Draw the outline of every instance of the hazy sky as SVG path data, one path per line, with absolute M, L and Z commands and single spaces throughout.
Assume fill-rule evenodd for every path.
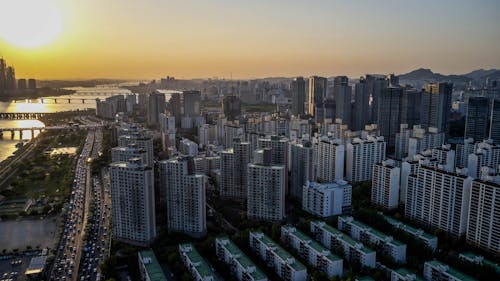
M 61 16 L 62 30 L 55 40 L 43 47 L 31 48 L 16 47 L 0 36 L 0 54 L 16 67 L 17 77 L 58 78 L 157 78 L 168 75 L 180 78 L 209 77 L 244 78 L 272 76 L 321 75 L 348 75 L 354 77 L 369 73 L 403 73 L 423 66 L 442 73 L 464 73 L 479 68 L 500 68 L 500 0 L 347 0 L 343 1 L 323 0 L 141 0 L 30 0 L 57 4 Z M 12 25 L 13 30 L 25 24 L 37 31 L 41 23 L 31 23 L 21 10 L 9 11 L 9 2 L 21 0 L 0 0 L 1 12 L 19 16 L 19 21 Z

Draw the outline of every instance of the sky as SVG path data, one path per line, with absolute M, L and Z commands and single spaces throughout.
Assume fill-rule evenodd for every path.
M 178 78 L 207 78 L 212 77 L 241 79 L 276 76 L 343 75 L 358 77 L 367 73 L 403 73 L 422 67 L 444 74 L 462 74 L 481 68 L 500 68 L 500 0 L 344 0 L 140 0 L 0 0 L 2 14 L 10 15 L 9 23 L 0 22 L 0 53 L 16 70 L 17 78 L 58 79 L 116 78 L 125 79 L 156 79 L 169 75 Z M 36 34 L 47 40 L 41 45 L 27 47 L 13 43 L 14 39 L 7 38 L 9 32 L 29 43 Z M 32 32 L 23 38 L 26 29 Z M 11 3 L 23 3 L 21 8 Z

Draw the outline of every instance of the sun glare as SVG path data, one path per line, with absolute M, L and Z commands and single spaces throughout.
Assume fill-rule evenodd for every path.
M 0 0 L 0 9 L 3 13 L 0 17 L 0 38 L 9 43 L 18 47 L 27 48 L 34 48 L 49 44 L 57 38 L 61 31 L 62 25 L 61 15 L 59 6 L 56 0 Z

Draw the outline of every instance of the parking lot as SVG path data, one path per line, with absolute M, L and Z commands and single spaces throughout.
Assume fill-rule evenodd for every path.
M 11 252 L 15 249 L 19 251 L 24 251 L 29 246 L 34 249 L 38 246 L 40 249 L 45 248 L 54 249 L 57 241 L 56 235 L 58 218 L 56 215 L 52 217 L 49 217 L 42 220 L 34 220 L 4 221 L 0 222 L 0 251 L 6 250 L 7 254 Z

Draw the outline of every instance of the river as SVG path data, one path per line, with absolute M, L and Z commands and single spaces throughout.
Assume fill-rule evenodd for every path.
M 111 95 L 126 94 L 130 94 L 130 90 L 120 88 L 120 85 L 104 85 L 93 87 L 80 87 L 66 88 L 75 91 L 75 94 L 53 97 L 43 97 L 43 104 L 41 99 L 25 100 L 21 100 L 6 102 L 0 102 L 0 112 L 57 112 L 91 108 L 95 109 L 96 104 L 95 99 L 98 98 L 103 99 Z M 10 132 L 5 132 L 3 137 L 0 141 L 0 161 L 2 161 L 11 155 L 17 150 L 16 146 L 21 140 L 19 132 L 16 132 L 12 138 Z M 0 128 L 11 128 L 34 127 L 44 127 L 43 123 L 37 120 L 0 120 Z M 31 140 L 31 131 L 24 131 L 22 136 L 24 141 Z M 58 98 L 58 103 L 54 103 L 54 98 Z M 72 98 L 71 103 L 67 103 L 69 98 Z M 82 103 L 81 99 L 85 99 L 85 103 Z M 35 137 L 39 134 L 35 130 Z

